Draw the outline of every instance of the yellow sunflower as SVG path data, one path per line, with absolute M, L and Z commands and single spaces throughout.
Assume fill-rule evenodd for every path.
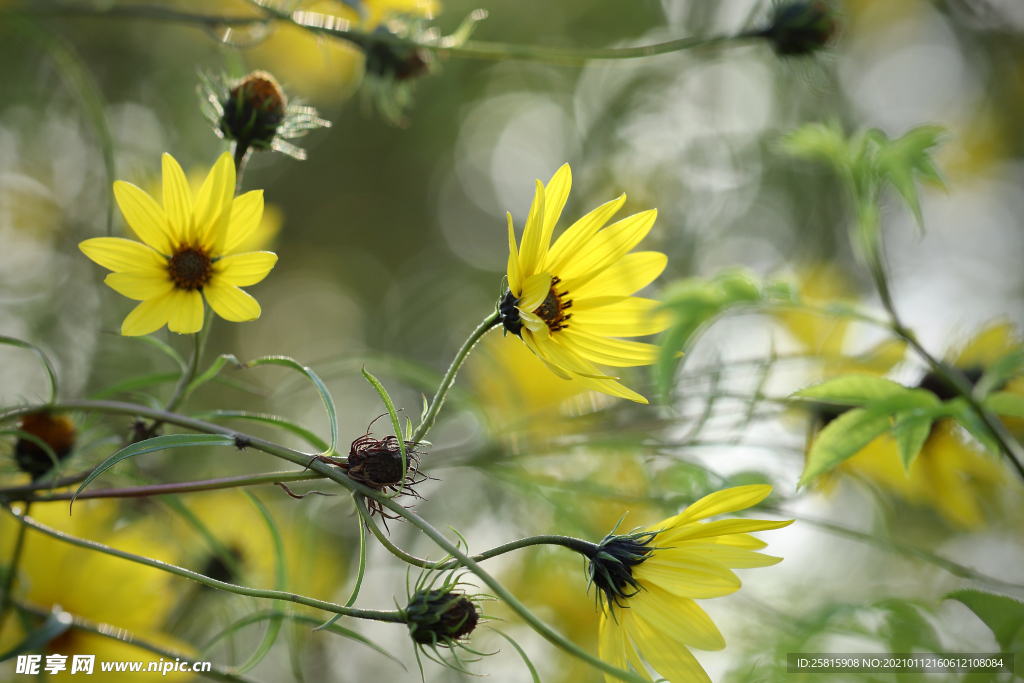
M 141 302 L 122 323 L 122 335 L 137 336 L 148 334 L 165 326 L 177 333 L 196 333 L 202 328 L 204 315 L 203 296 L 216 314 L 235 323 L 259 318 L 261 310 L 258 302 L 238 287 L 259 283 L 278 261 L 275 253 L 263 251 L 238 253 L 238 248 L 260 225 L 264 207 L 262 191 L 253 191 L 233 198 L 236 176 L 231 154 L 225 153 L 219 158 L 194 198 L 183 170 L 168 153 L 163 156 L 163 208 L 140 188 L 120 180 L 114 184 L 115 197 L 127 222 L 143 243 L 110 237 L 88 239 L 79 248 L 92 260 L 113 272 L 104 279 L 106 284 L 122 295 Z
M 766 484 L 730 488 L 708 495 L 674 517 L 624 536 L 607 536 L 590 562 L 590 575 L 603 608 L 600 621 L 599 652 L 602 659 L 624 670 L 630 666 L 646 678 L 647 670 L 640 656 L 670 683 L 710 682 L 709 677 L 687 647 L 709 650 L 723 650 L 725 642 L 717 627 L 694 599 L 716 598 L 736 592 L 742 584 L 732 569 L 774 566 L 782 559 L 755 553 L 767 545 L 748 533 L 785 527 L 794 520 L 776 521 L 745 519 L 724 519 L 703 523 L 706 518 L 749 508 L 763 500 L 773 489 Z M 606 673 L 607 683 L 618 680 Z
M 666 266 L 667 256 L 658 252 L 628 253 L 649 233 L 657 214 L 656 210 L 643 211 L 605 228 L 605 223 L 625 204 L 625 194 L 597 208 L 573 224 L 551 245 L 553 231 L 568 197 L 571 185 L 571 171 L 566 163 L 554 175 L 545 187 L 539 179 L 521 243 L 517 249 L 511 214 L 508 218 L 509 242 L 508 291 L 498 306 L 505 329 L 519 336 L 553 373 L 566 380 L 576 380 L 589 389 L 647 404 L 647 400 L 598 369 L 594 363 L 617 367 L 648 366 L 656 361 L 660 349 L 654 345 L 614 338 L 650 335 L 665 330 L 670 322 L 659 301 L 630 296 L 659 276 Z

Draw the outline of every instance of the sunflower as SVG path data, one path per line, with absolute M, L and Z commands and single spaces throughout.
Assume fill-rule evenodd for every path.
M 231 154 L 224 153 L 215 164 L 194 199 L 181 166 L 168 153 L 163 156 L 163 208 L 140 188 L 120 180 L 114 184 L 115 197 L 128 223 L 143 243 L 114 237 L 93 238 L 80 243 L 80 248 L 91 260 L 113 271 L 104 282 L 123 296 L 142 301 L 124 320 L 121 333 L 127 336 L 146 335 L 165 326 L 177 333 L 196 333 L 202 328 L 204 315 L 203 296 L 215 313 L 232 322 L 258 319 L 261 309 L 257 301 L 238 287 L 259 283 L 276 264 L 277 255 L 264 251 L 237 253 L 239 245 L 259 226 L 263 212 L 263 191 L 253 191 L 233 199 L 236 176 Z
M 508 219 L 509 240 L 508 289 L 498 307 L 504 328 L 520 337 L 554 374 L 566 380 L 575 380 L 589 389 L 647 404 L 647 400 L 598 369 L 594 363 L 617 367 L 647 366 L 657 361 L 659 346 L 614 338 L 642 336 L 662 332 L 670 324 L 658 301 L 630 296 L 659 276 L 666 266 L 667 256 L 658 252 L 627 253 L 649 233 L 657 214 L 656 210 L 643 211 L 604 228 L 606 222 L 625 204 L 625 194 L 597 208 L 573 224 L 550 246 L 552 234 L 570 192 L 571 172 L 567 163 L 556 172 L 546 187 L 539 180 L 518 250 L 511 215 Z
M 643 675 L 648 671 L 640 656 L 670 683 L 711 682 L 708 676 L 687 646 L 708 650 L 724 649 L 725 641 L 715 624 L 694 599 L 714 598 L 730 594 L 740 589 L 741 581 L 731 569 L 770 566 L 782 560 L 755 552 L 767 545 L 748 533 L 785 527 L 794 520 L 779 521 L 732 519 L 701 522 L 710 517 L 749 508 L 763 500 L 772 490 L 765 484 L 730 488 L 706 496 L 673 518 L 623 536 L 607 535 L 590 561 L 590 575 L 603 608 L 600 620 L 599 649 L 601 658 L 620 668 L 631 667 Z M 606 682 L 612 683 L 618 679 L 606 674 Z

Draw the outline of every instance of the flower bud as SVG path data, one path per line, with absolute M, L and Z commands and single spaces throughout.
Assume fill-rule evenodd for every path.
M 284 120 L 287 109 L 287 102 L 284 92 L 272 75 L 264 71 L 255 71 L 236 83 L 230 90 L 222 104 L 223 112 L 219 124 L 224 137 L 246 147 L 260 148 L 265 149 L 270 147 L 279 127 Z
M 783 56 L 799 56 L 811 54 L 826 47 L 838 32 L 839 25 L 834 13 L 825 0 L 799 0 L 776 5 L 770 26 L 761 33 L 768 41 L 777 54 Z
M 47 412 L 38 412 L 24 416 L 18 426 L 19 430 L 32 436 L 35 440 L 23 436 L 18 439 L 15 446 L 15 458 L 18 468 L 27 473 L 36 481 L 52 469 L 55 464 L 50 454 L 38 442 L 45 443 L 56 457 L 58 461 L 64 460 L 72 451 L 75 444 L 77 434 L 74 424 L 71 419 L 63 415 L 54 415 Z
M 451 646 L 454 642 L 471 634 L 479 622 L 480 614 L 475 603 L 461 591 L 442 589 L 423 589 L 416 592 L 411 598 L 405 613 L 410 634 L 414 641 L 422 645 L 436 646 L 441 645 Z

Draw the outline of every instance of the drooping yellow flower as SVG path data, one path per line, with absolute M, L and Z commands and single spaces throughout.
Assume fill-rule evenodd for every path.
M 70 613 L 110 627 L 112 634 L 123 628 L 131 635 L 179 652 L 194 653 L 189 645 L 161 632 L 162 623 L 179 598 L 178 590 L 184 583 L 166 572 L 102 553 L 74 546 L 33 530 L 27 530 L 21 557 L 15 599 L 47 611 L 57 606 Z M 46 525 L 73 535 L 99 541 L 125 551 L 176 564 L 178 559 L 169 552 L 158 525 L 144 519 L 122 524 L 118 517 L 118 507 L 110 500 L 76 502 L 73 516 L 69 516 L 67 503 L 33 503 L 28 515 Z M 158 656 L 129 643 L 82 630 L 72 628 L 42 647 L 44 655 L 57 654 L 66 656 L 66 670 L 46 678 L 75 681 L 81 677 L 70 672 L 74 655 L 96 655 L 95 672 L 100 677 L 100 662 L 158 660 Z M 16 614 L 9 613 L 0 631 L 0 652 L 6 652 L 22 641 L 26 635 L 24 625 Z M 0 556 L 10 558 L 19 523 L 5 512 L 0 518 Z M 119 673 L 116 679 L 128 682 L 152 679 L 152 673 Z M 190 674 L 171 672 L 166 680 L 180 681 L 192 678 Z
M 643 336 L 663 331 L 669 324 L 668 316 L 659 310 L 659 301 L 630 296 L 659 276 L 666 266 L 667 256 L 658 252 L 628 253 L 649 233 L 657 214 L 656 210 L 643 211 L 605 228 L 606 222 L 625 204 L 625 194 L 597 208 L 573 224 L 551 245 L 551 237 L 571 189 L 571 172 L 567 163 L 556 172 L 545 188 L 539 179 L 521 243 L 517 249 L 511 214 L 508 218 L 509 241 L 508 290 L 499 307 L 505 329 L 518 335 L 552 372 L 565 380 L 576 380 L 589 389 L 647 404 L 647 400 L 598 369 L 594 363 L 617 367 L 647 366 L 657 361 L 659 346 L 615 338 Z
M 718 627 L 694 600 L 720 597 L 736 592 L 742 583 L 731 569 L 771 566 L 782 559 L 753 552 L 767 546 L 749 533 L 786 527 L 794 520 L 776 521 L 745 519 L 726 519 L 704 522 L 707 518 L 748 508 L 762 501 L 772 490 L 765 484 L 730 488 L 706 496 L 672 518 L 624 536 L 608 535 L 600 545 L 600 552 L 591 560 L 590 573 L 604 607 L 600 622 L 599 649 L 601 658 L 622 669 L 632 668 L 649 680 L 642 658 L 671 683 L 711 682 L 707 675 L 688 647 L 718 651 L 726 646 Z M 606 673 L 607 683 L 619 680 Z
M 163 156 L 163 207 L 140 188 L 120 180 L 114 184 L 114 194 L 127 222 L 143 243 L 120 238 L 93 238 L 80 243 L 80 248 L 91 260 L 113 271 L 104 282 L 122 295 L 141 302 L 122 323 L 122 334 L 129 336 L 147 335 L 166 325 L 173 333 L 196 333 L 202 328 L 204 313 L 203 298 L 217 314 L 233 323 L 257 319 L 261 311 L 257 301 L 238 287 L 259 283 L 276 264 L 277 255 L 264 251 L 239 253 L 239 246 L 259 227 L 263 212 L 263 191 L 253 191 L 233 198 L 236 176 L 231 154 L 226 153 L 218 159 L 195 197 L 179 164 L 168 153 Z

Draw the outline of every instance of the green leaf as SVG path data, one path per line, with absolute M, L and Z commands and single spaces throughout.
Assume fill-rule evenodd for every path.
M 284 546 L 278 527 L 266 506 L 254 495 L 249 491 L 244 492 L 257 509 L 267 528 L 273 542 L 275 561 L 275 590 L 282 591 L 287 590 L 287 567 Z M 268 627 L 258 648 L 247 661 L 237 668 L 237 673 L 242 676 L 257 666 L 269 653 L 279 635 L 285 613 L 283 601 L 275 601 L 274 611 L 277 615 L 270 618 Z
M 898 383 L 876 375 L 864 374 L 849 374 L 796 391 L 792 396 L 817 399 L 844 405 L 863 405 L 897 397 L 907 392 L 908 388 Z
M 1011 392 L 1002 391 L 989 394 L 982 403 L 984 407 L 997 415 L 1008 417 L 1024 419 L 1024 396 Z
M 189 395 L 198 388 L 218 375 L 225 365 L 229 362 L 240 368 L 244 367 L 233 354 L 222 354 L 211 364 L 209 368 L 192 380 L 187 387 L 185 391 L 185 396 Z
M 501 636 L 511 644 L 523 660 L 530 672 L 532 683 L 541 683 L 541 680 L 535 667 L 521 646 L 512 638 L 503 632 L 496 629 L 490 629 Z
M 375 388 L 382 400 L 387 410 L 391 420 L 393 429 L 399 445 L 401 455 L 402 469 L 403 474 L 407 471 L 408 459 L 406 447 L 402 434 L 401 425 L 394 405 L 383 385 L 363 367 L 362 373 L 369 383 Z M 394 497 L 401 493 L 402 486 L 400 484 L 395 491 L 387 496 Z
M 58 393 L 58 384 L 55 371 L 50 361 L 43 351 L 38 347 L 27 342 L 15 338 L 0 335 L 0 344 L 12 346 L 25 349 L 30 351 L 38 357 L 48 377 L 50 385 L 50 397 L 47 403 L 55 403 Z
M 1002 388 L 1007 381 L 1020 374 L 1024 364 L 1024 348 L 1016 347 L 998 359 L 987 368 L 981 378 L 975 386 L 974 395 L 978 397 L 985 397 L 992 391 Z
M 1004 652 L 1011 652 L 1019 650 L 1024 646 L 1024 603 L 1010 597 L 969 589 L 952 592 L 946 595 L 946 599 L 956 600 L 962 603 L 978 616 L 990 629 Z
M 887 407 L 880 408 L 856 408 L 841 415 L 827 425 L 819 434 L 815 440 L 808 456 L 806 465 L 799 482 L 799 486 L 804 486 L 815 478 L 833 469 L 858 452 L 874 439 L 888 430 L 892 423 L 892 417 Z
M 93 470 L 79 487 L 72 499 L 72 504 L 85 487 L 101 474 L 115 465 L 129 458 L 148 453 L 172 448 L 202 446 L 232 446 L 236 443 L 233 437 L 224 435 L 192 434 L 175 434 L 158 436 L 127 446 L 109 457 Z
M 264 365 L 276 365 L 286 367 L 298 371 L 307 377 L 317 390 L 324 405 L 329 420 L 331 435 L 330 449 L 325 454 L 337 452 L 338 440 L 338 423 L 336 407 L 330 394 L 323 382 L 312 369 L 299 363 L 291 358 L 283 356 L 269 356 L 256 359 L 245 364 L 246 368 Z
M 896 414 L 895 423 L 892 430 L 897 446 L 900 458 L 905 470 L 909 471 L 910 466 L 919 453 L 930 434 L 934 419 L 933 415 L 916 411 L 906 411 Z
M 899 138 L 886 142 L 880 146 L 876 155 L 876 166 L 881 177 L 889 182 L 900 194 L 911 210 L 919 226 L 923 231 L 923 221 L 915 179 L 920 179 L 944 188 L 944 184 L 931 156 L 931 151 L 939 142 L 945 130 L 937 126 L 919 126 L 909 131 Z
M 944 404 L 950 415 L 991 453 L 999 456 L 1002 452 L 998 441 L 994 436 L 985 422 L 962 396 L 948 401 Z
M 806 124 L 788 134 L 782 141 L 783 150 L 794 156 L 825 161 L 837 168 L 844 168 L 850 166 L 852 162 L 849 143 L 838 122 L 832 120 L 828 123 L 812 123 Z
M 311 431 L 280 416 L 246 411 L 226 410 L 216 410 L 189 415 L 196 419 L 211 422 L 233 419 L 238 419 L 259 422 L 272 425 L 297 435 L 318 450 L 322 452 L 328 450 L 328 444 Z

